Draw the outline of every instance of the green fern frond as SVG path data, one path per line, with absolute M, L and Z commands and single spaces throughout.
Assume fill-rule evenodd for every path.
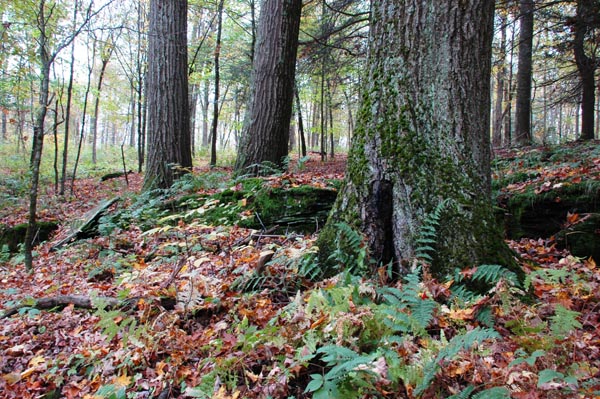
M 427 363 L 424 369 L 424 376 L 422 382 L 415 390 L 415 395 L 420 395 L 429 387 L 441 365 L 446 361 L 452 360 L 460 351 L 469 349 L 477 343 L 490 339 L 496 339 L 501 336 L 495 331 L 496 330 L 478 327 L 466 333 L 458 335 L 452 338 L 444 348 L 442 348 L 435 359 Z
M 470 396 L 475 389 L 475 387 L 471 386 L 470 386 L 458 393 L 449 397 L 448 399 L 468 399 L 471 397 Z
M 472 280 L 476 281 L 481 282 L 488 285 L 493 285 L 497 284 L 500 279 L 504 279 L 516 286 L 520 285 L 519 284 L 518 278 L 515 273 L 500 265 L 487 264 L 478 266 L 472 276 Z
M 420 269 L 405 277 L 404 283 L 402 289 L 387 287 L 380 290 L 380 293 L 389 306 L 382 311 L 388 317 L 384 319 L 384 323 L 395 332 L 412 333 L 418 335 L 422 335 L 426 334 L 426 329 L 433 317 L 433 313 L 440 306 L 433 300 L 421 297 L 421 281 L 419 275 Z
M 472 399 L 510 399 L 511 397 L 510 392 L 507 388 L 503 387 L 492 387 L 494 388 L 487 389 L 472 396 Z
M 573 330 L 578 329 L 582 327 L 582 324 L 576 319 L 581 313 L 574 311 L 570 310 L 559 304 L 557 304 L 555 308 L 555 315 L 551 317 L 551 330 L 554 335 L 558 338 L 563 338 L 567 335 Z
M 428 262 L 432 262 L 436 250 L 434 245 L 437 244 L 437 236 L 443 213 L 450 207 L 453 202 L 447 199 L 440 202 L 432 212 L 426 215 L 423 219 L 416 242 L 417 246 L 415 249 L 415 258 Z
M 336 239 L 336 249 L 329 257 L 329 259 L 340 265 L 343 270 L 347 271 L 351 274 L 358 275 L 363 275 L 368 271 L 367 254 L 367 250 L 364 244 L 364 236 L 355 230 L 348 224 L 342 222 L 335 224 L 338 231 L 338 239 Z

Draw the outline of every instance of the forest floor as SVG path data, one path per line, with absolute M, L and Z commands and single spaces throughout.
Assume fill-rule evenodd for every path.
M 0 397 L 5 398 L 277 398 L 339 397 L 424 398 L 600 398 L 600 269 L 592 258 L 578 258 L 557 246 L 554 237 L 532 237 L 506 241 L 517 254 L 528 276 L 524 287 L 491 268 L 484 277 L 475 267 L 457 272 L 456 278 L 440 282 L 428 275 L 426 266 L 403 282 L 387 281 L 384 269 L 376 280 L 343 274 L 317 282 L 312 282 L 315 234 L 266 233 L 241 227 L 224 217 L 221 223 L 208 222 L 202 217 L 219 206 L 240 219 L 249 216 L 244 208 L 253 198 L 246 197 L 233 204 L 220 204 L 209 195 L 241 187 L 226 167 L 213 170 L 201 165 L 178 193 L 170 192 L 168 200 L 194 194 L 193 208 L 164 210 L 165 197 L 159 203 L 139 193 L 142 175 L 130 174 L 128 187 L 123 177 L 101 182 L 99 178 L 77 179 L 73 197 L 61 198 L 50 187 L 41 196 L 39 218 L 62 223 L 55 236 L 37 247 L 33 274 L 25 271 L 22 256 L 0 252 L 0 310 L 3 316 L 0 325 Z M 494 169 L 496 179 L 503 182 L 501 196 L 528 190 L 540 194 L 569 184 L 600 181 L 600 151 L 595 143 L 570 145 L 551 150 L 541 147 L 500 151 Z M 331 186 L 331 181 L 343 179 L 345 156 L 322 163 L 314 154 L 311 159 L 298 161 L 284 174 L 264 179 L 263 187 Z M 75 221 L 103 200 L 116 196 L 121 198 L 108 212 L 119 217 L 103 219 L 98 236 L 75 241 L 53 251 L 52 247 L 72 229 Z M 0 210 L 0 224 L 14 225 L 26 221 L 26 201 L 15 198 L 14 206 Z M 495 283 L 486 295 L 466 294 L 460 280 L 479 276 Z M 576 225 L 588 215 L 568 213 L 564 223 Z

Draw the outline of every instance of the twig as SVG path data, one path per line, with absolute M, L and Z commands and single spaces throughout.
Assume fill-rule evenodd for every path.
M 234 246 L 247 245 L 254 239 L 259 239 L 263 237 L 268 237 L 275 231 L 280 227 L 276 224 L 275 226 L 257 233 L 252 233 L 243 239 L 237 241 L 232 245 Z

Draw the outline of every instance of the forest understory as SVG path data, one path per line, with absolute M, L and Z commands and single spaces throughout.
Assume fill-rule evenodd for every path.
M 230 169 L 201 166 L 167 192 L 140 193 L 143 176 L 136 174 L 107 180 L 97 177 L 77 180 L 74 196 L 61 199 L 50 188 L 41 196 L 39 220 L 60 222 L 59 230 L 37 247 L 33 274 L 26 272 L 21 255 L 4 248 L 0 256 L 0 395 L 4 398 L 330 398 L 600 398 L 600 269 L 591 255 L 600 248 L 597 205 L 600 194 L 600 147 L 596 142 L 498 151 L 492 168 L 499 216 L 506 225 L 507 240 L 528 275 L 523 285 L 494 265 L 475 265 L 441 281 L 428 274 L 427 255 L 415 260 L 415 271 L 400 282 L 390 279 L 385 267 L 380 267 L 375 278 L 361 277 L 360 272 L 372 267 L 359 234 L 341 227 L 340 232 L 355 241 L 356 257 L 337 251 L 330 256 L 347 270 L 329 279 L 319 279 L 314 243 L 321 220 L 299 230 L 284 224 L 294 219 L 314 220 L 301 212 L 266 220 L 267 210 L 307 206 L 296 196 L 282 206 L 269 202 L 292 190 L 308 198 L 311 189 L 336 191 L 344 174 L 345 156 L 322 162 L 315 155 L 292 162 L 288 172 L 265 178 L 232 178 Z M 0 224 L 10 227 L 26 221 L 27 203 L 1 187 Z M 119 196 L 93 230 L 57 247 L 97 205 Z M 469 292 L 469 282 L 484 282 L 492 288 L 484 294 Z M 549 222 L 540 233 L 540 219 Z

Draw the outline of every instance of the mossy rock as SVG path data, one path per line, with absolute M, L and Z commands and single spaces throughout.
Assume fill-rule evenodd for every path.
M 202 218 L 207 224 L 216 224 L 235 223 L 242 227 L 258 229 L 268 228 L 278 225 L 280 231 L 294 231 L 306 233 L 312 233 L 325 222 L 337 195 L 337 191 L 333 189 L 321 188 L 306 185 L 297 187 L 263 187 L 258 190 L 254 187 L 244 185 L 234 190 L 228 189 L 207 199 L 218 202 L 218 204 L 205 212 Z M 242 213 L 248 216 L 245 218 L 240 217 Z
M 556 240 L 559 247 L 564 248 L 568 248 L 573 255 L 586 258 L 591 256 L 595 261 L 600 261 L 600 214 L 595 213 L 591 215 L 584 221 L 568 228 L 561 230 L 556 236 Z
M 23 223 L 11 227 L 4 225 L 0 227 L 0 247 L 6 245 L 11 253 L 16 253 L 19 249 L 19 245 L 24 243 L 26 233 L 28 224 L 27 223 Z M 33 233 L 35 238 L 34 245 L 47 240 L 54 231 L 58 229 L 58 223 L 53 221 L 36 222 L 37 231 Z
M 600 256 L 600 235 L 596 231 L 600 229 L 600 218 L 596 214 L 600 214 L 600 182 L 592 181 L 587 183 L 567 184 L 543 193 L 536 194 L 532 191 L 504 197 L 500 204 L 504 219 L 506 236 L 510 239 L 531 238 L 548 238 L 555 235 L 559 244 L 569 249 L 575 256 Z M 574 214 L 594 214 L 583 223 L 568 228 L 564 227 L 569 213 Z

